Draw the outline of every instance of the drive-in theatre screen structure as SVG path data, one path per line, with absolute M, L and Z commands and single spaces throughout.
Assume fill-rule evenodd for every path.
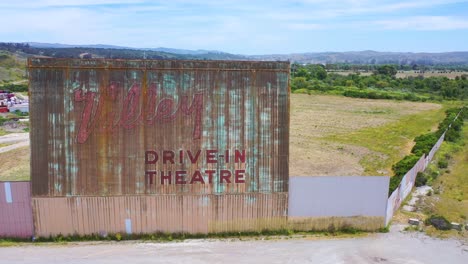
M 255 230 L 280 228 L 287 221 L 289 108 L 289 62 L 261 62 L 209 61 L 66 59 L 33 58 L 28 61 L 30 83 L 31 121 L 31 166 L 34 219 L 36 234 L 86 234 L 102 232 L 118 232 L 143 233 L 160 231 L 169 232 L 210 232 Z

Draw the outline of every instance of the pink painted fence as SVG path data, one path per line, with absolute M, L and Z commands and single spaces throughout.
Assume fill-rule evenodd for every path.
M 27 238 L 33 236 L 33 221 L 31 204 L 30 185 L 30 181 L 26 182 L 0 182 L 0 237 L 10 237 Z
M 388 225 L 392 218 L 394 213 L 400 206 L 403 200 L 410 194 L 412 189 L 414 186 L 416 177 L 419 172 L 423 172 L 426 168 L 443 142 L 445 136 L 444 132 L 437 142 L 430 151 L 427 156 L 423 155 L 418 161 L 405 175 L 402 179 L 397 189 L 392 193 L 388 199 L 387 204 L 386 214 L 385 225 Z
M 444 140 L 445 136 L 445 132 L 444 132 L 437 142 L 433 147 L 429 153 L 427 154 L 426 159 L 426 164 L 425 166 L 427 167 L 434 156 L 436 152 L 437 152 L 441 145 Z
M 399 208 L 403 200 L 410 194 L 412 189 L 414 186 L 416 177 L 418 173 L 424 171 L 426 167 L 426 159 L 424 154 L 418 161 L 405 175 L 402 179 L 399 186 L 397 188 L 388 199 L 387 204 L 385 225 L 389 225 L 388 224 L 393 216 L 394 212 Z

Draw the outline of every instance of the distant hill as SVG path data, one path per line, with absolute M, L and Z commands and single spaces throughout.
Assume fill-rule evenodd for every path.
M 306 53 L 286 54 L 264 55 L 249 56 L 249 58 L 259 60 L 288 60 L 299 63 L 328 64 L 342 63 L 355 64 L 387 64 L 410 65 L 414 64 L 421 65 L 468 65 L 468 52 L 456 52 L 434 53 L 422 53 L 400 52 L 388 52 L 366 51 L 357 51 L 355 52 L 328 52 Z
M 155 48 L 136 48 L 121 46 L 110 45 L 100 44 L 89 45 L 71 44 L 49 43 L 27 42 L 31 47 L 40 48 L 89 48 L 96 49 L 100 48 L 105 49 L 128 49 L 133 50 L 152 51 L 156 51 L 160 52 L 177 54 L 192 55 L 215 54 L 226 54 L 226 56 L 232 55 L 231 54 L 219 51 L 211 50 L 198 50 L 178 49 L 161 47 Z
M 28 54 L 31 56 L 42 56 L 60 58 L 80 58 L 80 55 L 84 53 L 89 53 L 94 58 L 123 59 L 177 59 L 181 60 L 185 59 L 198 60 L 248 60 L 245 56 L 231 54 L 222 52 L 200 51 L 194 51 L 190 52 L 181 50 L 181 54 L 155 50 L 136 49 L 124 47 L 104 45 L 90 45 L 87 47 L 74 47 L 74 45 L 39 43 L 0 43 L 0 50 L 5 50 L 11 52 L 20 52 Z
M 182 59 L 205 60 L 250 60 L 289 61 L 299 63 L 330 64 L 342 63 L 349 64 L 387 64 L 410 65 L 445 65 L 468 66 L 468 52 L 421 53 L 403 52 L 352 51 L 350 52 L 318 52 L 286 54 L 256 55 L 251 56 L 232 54 L 220 51 L 206 50 L 194 50 L 163 48 L 150 48 L 144 49 L 101 44 L 91 45 L 74 45 L 55 43 L 45 43 L 29 42 L 27 43 L 0 43 L 0 50 L 6 50 L 12 52 L 21 52 L 29 55 L 68 58 L 79 58 L 80 54 L 85 53 L 90 53 L 92 57 L 97 58 L 145 59 Z
M 119 46 L 111 45 L 100 44 L 90 45 L 76 45 L 70 44 L 50 43 L 30 42 L 22 43 L 24 44 L 28 44 L 32 47 L 39 48 L 74 48 L 78 47 L 85 48 L 101 48 L 126 49 L 131 49 L 131 48 Z
M 9 51 L 0 50 L 0 85 L 6 83 L 17 82 L 23 80 L 26 76 L 26 61 L 25 57 L 20 54 L 8 52 Z

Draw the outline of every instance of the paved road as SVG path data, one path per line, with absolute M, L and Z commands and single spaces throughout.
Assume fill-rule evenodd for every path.
M 11 133 L 13 134 L 8 134 L 0 137 L 0 144 L 3 143 L 15 143 L 10 145 L 4 147 L 0 147 L 0 153 L 9 151 L 20 147 L 27 146 L 29 145 L 29 133 Z
M 224 264 L 235 263 L 316 263 L 324 264 L 331 263 L 399 263 L 417 264 L 446 263 L 449 264 L 468 263 L 468 245 L 463 245 L 460 241 L 450 240 L 442 240 L 430 238 L 420 233 L 402 233 L 397 231 L 385 234 L 374 234 L 363 238 L 345 239 L 301 239 L 252 241 L 220 241 L 194 240 L 182 242 L 164 243 L 120 242 L 91 244 L 87 243 L 80 243 L 71 245 L 31 246 L 0 248 L 0 262 L 12 264 L 17 263 L 36 263 L 40 264 L 67 263 L 107 263 L 111 264 L 150 263 L 220 263 Z

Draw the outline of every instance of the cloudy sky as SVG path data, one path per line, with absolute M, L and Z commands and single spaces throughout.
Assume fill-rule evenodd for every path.
M 185 0 L 150 1 L 146 0 L 0 0 L 0 42 L 40 42 L 74 44 L 106 44 L 144 48 L 165 47 L 187 49 L 201 49 L 218 50 L 240 54 L 261 54 L 330 51 L 354 51 L 359 50 L 431 52 L 452 51 L 468 51 L 468 1 L 446 0 L 345 0 L 341 1 L 327 0 L 248 0 L 218 1 L 202 0 L 195 1 Z

